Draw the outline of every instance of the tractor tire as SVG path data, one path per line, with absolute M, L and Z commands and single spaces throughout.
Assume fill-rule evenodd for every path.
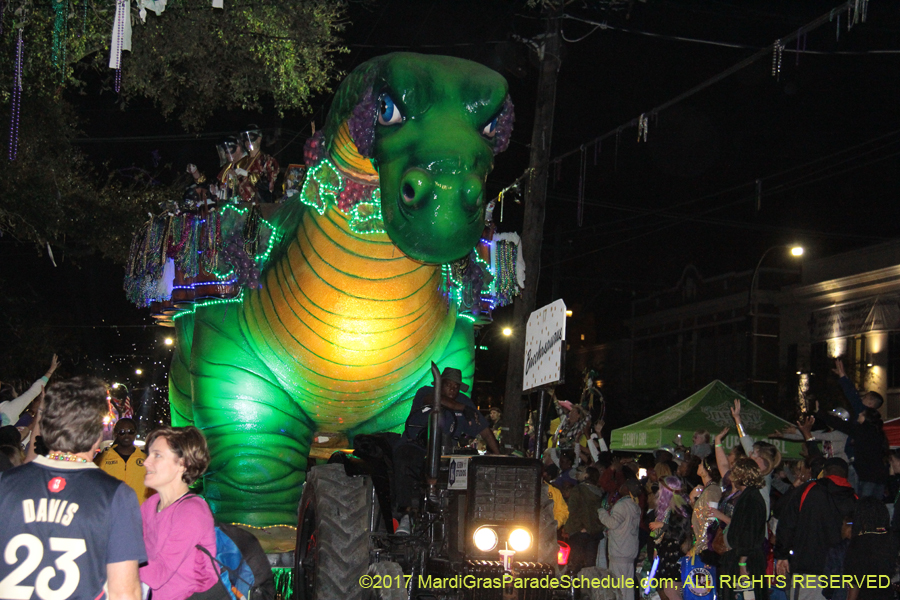
M 365 596 L 365 600 L 407 600 L 408 596 L 406 587 L 406 579 L 402 569 L 398 563 L 394 562 L 380 562 L 369 565 L 368 574 L 375 585 L 380 585 L 379 588 L 372 587 Z
M 554 501 L 550 496 L 547 484 L 542 484 L 540 522 L 538 540 L 539 545 L 538 554 L 538 561 L 556 566 L 559 548 L 557 541 L 557 536 L 558 524 L 554 515 Z
M 348 477 L 342 464 L 328 464 L 314 467 L 308 473 L 300 504 L 294 572 L 295 600 L 362 600 L 365 590 L 360 585 L 360 577 L 366 574 L 369 564 L 369 516 L 370 480 L 365 476 Z

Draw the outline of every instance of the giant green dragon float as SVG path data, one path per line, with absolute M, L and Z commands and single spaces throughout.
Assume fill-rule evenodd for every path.
M 523 281 L 521 260 L 517 265 L 518 237 L 493 235 L 484 187 L 495 156 L 508 146 L 514 115 L 505 80 L 489 68 L 457 58 L 399 53 L 373 59 L 357 67 L 340 86 L 323 130 L 308 141 L 305 151 L 308 173 L 301 191 L 283 203 L 271 220 L 262 223 L 252 258 L 262 271 L 234 297 L 182 305 L 172 318 L 179 337 L 168 386 L 174 425 L 198 425 L 209 440 L 212 462 L 204 480 L 204 494 L 219 519 L 261 526 L 294 522 L 312 440 L 316 432 L 344 432 L 349 435 L 402 429 L 415 390 L 430 383 L 430 363 L 459 368 L 471 386 L 474 370 L 474 331 L 492 305 L 510 303 Z M 178 230 L 193 226 L 190 218 L 170 216 L 148 225 L 132 250 L 139 255 L 154 235 L 180 240 Z M 154 289 L 160 261 L 134 259 L 128 282 L 132 289 Z M 235 269 L 219 267 L 220 276 L 233 286 Z

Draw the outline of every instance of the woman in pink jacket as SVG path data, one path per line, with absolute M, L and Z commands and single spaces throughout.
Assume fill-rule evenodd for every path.
M 198 479 L 206 469 L 210 461 L 206 440 L 196 427 L 171 428 L 165 427 L 154 431 L 148 436 L 145 485 L 158 491 L 141 506 L 144 539 L 149 563 L 140 568 L 140 580 L 152 589 L 152 600 L 184 600 L 195 594 L 204 592 L 214 587 L 219 579 L 211 558 L 196 546 L 203 546 L 214 558 L 216 551 L 216 542 L 213 516 L 204 499 L 189 492 L 189 485 Z

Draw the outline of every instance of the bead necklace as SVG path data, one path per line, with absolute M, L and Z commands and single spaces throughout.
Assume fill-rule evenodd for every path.
M 79 457 L 75 455 L 70 453 L 56 452 L 52 452 L 47 455 L 47 459 L 53 460 L 71 462 L 89 463 L 87 459 Z

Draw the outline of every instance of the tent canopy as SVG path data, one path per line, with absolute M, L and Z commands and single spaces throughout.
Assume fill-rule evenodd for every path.
M 732 428 L 724 441 L 727 449 L 739 442 L 730 410 L 735 399 L 741 399 L 741 413 L 744 430 L 755 440 L 764 440 L 774 444 L 781 451 L 783 458 L 796 459 L 800 458 L 801 443 L 775 439 L 768 439 L 768 435 L 791 424 L 756 405 L 720 381 L 716 380 L 702 389 L 680 402 L 655 415 L 628 426 L 611 430 L 611 449 L 617 451 L 652 452 L 664 446 L 673 445 L 677 435 L 681 433 L 684 445 L 689 446 L 694 432 L 699 429 L 707 429 L 713 437 L 725 427 Z

